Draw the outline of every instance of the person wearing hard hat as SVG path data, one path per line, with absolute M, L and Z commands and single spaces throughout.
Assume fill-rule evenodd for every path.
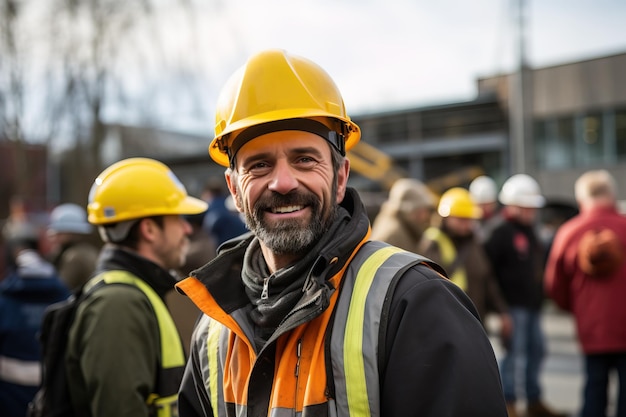
M 71 400 L 76 416 L 176 416 L 176 392 L 182 377 L 185 361 L 184 348 L 171 316 L 162 298 L 172 289 L 178 278 L 171 272 L 183 266 L 188 248 L 191 227 L 183 215 L 199 214 L 207 209 L 207 203 L 188 195 L 183 185 L 166 165 L 156 160 L 145 158 L 132 158 L 113 163 L 97 177 L 90 191 L 87 209 L 89 223 L 96 226 L 105 244 L 100 255 L 94 276 L 85 284 L 81 301 L 69 335 L 66 366 Z
M 484 174 L 473 179 L 469 186 L 469 192 L 475 204 L 477 204 L 481 209 L 483 214 L 481 218 L 485 220 L 491 218 L 496 214 L 498 207 L 498 198 L 497 200 L 498 189 L 494 179 Z
M 479 239 L 484 239 L 497 224 L 502 220 L 500 215 L 500 205 L 498 201 L 498 188 L 494 179 L 490 176 L 482 175 L 473 179 L 469 186 L 469 192 L 473 200 L 481 209 L 483 214 L 479 221 L 479 227 L 477 231 Z
M 82 287 L 93 274 L 100 249 L 92 243 L 93 226 L 87 220 L 87 212 L 83 207 L 72 203 L 65 203 L 57 206 L 52 210 L 47 230 L 51 251 L 49 257 L 57 269 L 61 278 L 70 290 L 77 291 Z
M 252 56 L 227 82 L 218 99 L 215 136 L 208 149 L 213 160 L 226 168 L 226 181 L 238 210 L 243 213 L 250 233 L 224 243 L 216 258 L 176 286 L 191 298 L 204 314 L 197 324 L 179 396 L 180 417 L 270 416 L 285 415 L 319 416 L 382 415 L 387 417 L 459 415 L 481 417 L 507 416 L 494 352 L 471 301 L 462 290 L 444 277 L 441 267 L 421 256 L 369 238 L 370 227 L 366 211 L 356 191 L 347 185 L 350 165 L 345 153 L 360 140 L 360 128 L 347 116 L 342 96 L 330 76 L 313 61 L 279 50 L 266 50 Z
M 372 225 L 371 239 L 379 240 L 412 252 L 419 253 L 418 248 L 423 233 L 430 225 L 436 201 L 432 192 L 420 180 L 409 178 L 403 178 L 396 181 L 390 189 L 388 198 L 383 204 Z
M 498 314 L 500 319 L 500 334 L 504 337 L 509 337 L 512 323 L 508 311 L 508 307 L 493 273 L 489 260 L 483 248 L 476 235 L 477 223 L 482 217 L 483 213 L 481 208 L 474 202 L 468 190 L 460 187 L 454 187 L 443 193 L 440 199 L 437 210 L 440 217 L 440 225 L 427 228 L 420 244 L 420 253 L 444 267 L 450 279 L 464 290 L 473 301 L 483 321 L 488 312 L 492 311 Z
M 518 387 L 525 387 L 526 413 L 527 417 L 557 417 L 566 415 L 550 409 L 542 397 L 543 392 L 540 383 L 540 369 L 546 351 L 544 334 L 541 325 L 541 311 L 543 299 L 543 286 L 544 250 L 543 245 L 535 229 L 538 210 L 545 205 L 545 199 L 536 180 L 527 174 L 516 174 L 507 179 L 503 185 L 498 197 L 503 206 L 502 211 L 503 221 L 496 226 L 486 238 L 484 247 L 508 305 L 513 324 L 513 329 L 510 340 L 505 342 L 505 354 L 501 363 L 501 375 L 509 416 L 517 416 L 517 401 L 519 396 Z

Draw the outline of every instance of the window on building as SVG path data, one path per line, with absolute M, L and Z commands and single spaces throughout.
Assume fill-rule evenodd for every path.
M 622 109 L 615 112 L 615 135 L 616 153 L 617 157 L 620 162 L 626 161 L 626 109 Z
M 543 120 L 541 120 L 534 123 L 533 128 L 534 144 L 533 148 L 535 152 L 535 162 L 538 168 L 546 168 L 547 165 L 546 158 L 547 151 L 546 153 L 547 138 L 546 127 L 547 123 Z
M 408 137 L 408 133 L 407 121 L 405 117 L 401 116 L 397 117 L 392 117 L 385 119 L 381 119 L 375 128 L 376 132 L 376 142 L 383 143 L 389 143 L 406 141 Z
M 574 121 L 572 117 L 563 117 L 556 119 L 551 119 L 539 122 L 535 124 L 535 146 L 537 162 L 540 167 L 548 169 L 570 168 L 574 165 L 575 139 Z
M 577 135 L 579 139 L 577 151 L 579 166 L 585 166 L 599 163 L 606 162 L 604 149 L 605 145 L 605 139 L 603 133 L 602 113 L 585 115 L 577 121 Z

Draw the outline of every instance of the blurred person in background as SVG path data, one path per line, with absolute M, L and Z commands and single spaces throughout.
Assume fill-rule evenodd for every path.
M 185 216 L 185 218 L 191 226 L 192 231 L 189 237 L 189 250 L 184 264 L 180 269 L 182 278 L 189 276 L 190 272 L 201 267 L 214 258 L 217 250 L 216 244 L 207 231 L 203 226 L 205 213 L 203 213 Z
M 100 249 L 93 244 L 93 226 L 87 222 L 87 211 L 77 204 L 67 203 L 56 206 L 51 213 L 47 233 L 50 244 L 50 253 L 49 257 L 57 269 L 61 278 L 70 290 L 75 291 L 82 287 L 93 274 Z
M 52 304 L 65 299 L 71 294 L 60 279 L 53 265 L 46 261 L 39 251 L 39 234 L 37 228 L 28 223 L 14 223 L 5 235 L 9 254 L 9 264 L 7 273 L 0 285 L 0 412 L 3 417 L 25 417 L 29 403 L 35 395 L 41 382 L 41 351 L 38 337 L 45 309 Z
M 476 237 L 477 223 L 482 216 L 482 209 L 474 203 L 468 190 L 460 187 L 453 187 L 442 194 L 437 210 L 440 217 L 440 226 L 432 226 L 426 230 L 420 244 L 419 253 L 434 261 L 443 267 L 452 281 L 461 287 L 473 301 L 484 323 L 488 311 L 493 311 L 499 315 L 500 323 L 500 335 L 505 338 L 509 338 L 512 326 L 512 322 L 508 312 L 508 308 L 483 247 Z
M 500 218 L 498 215 L 500 207 L 498 200 L 498 188 L 495 180 L 491 177 L 485 175 L 481 175 L 472 180 L 469 186 L 469 192 L 473 201 L 481 208 L 483 214 L 479 222 L 479 228 L 477 232 L 480 239 L 483 239 L 497 223 Z
M 76 415 L 87 417 L 147 417 L 158 411 L 157 416 L 177 414 L 177 390 L 181 380 L 186 358 L 183 344 L 164 300 L 166 294 L 173 289 L 178 277 L 175 272 L 184 265 L 192 230 L 184 215 L 198 214 L 207 210 L 206 202 L 188 195 L 184 186 L 165 164 L 149 158 L 130 158 L 115 163 L 106 169 L 96 178 L 89 194 L 88 221 L 96 226 L 105 244 L 98 260 L 95 276 L 87 282 L 70 331 L 66 356 L 66 368 L 72 406 Z
M 185 263 L 179 270 L 179 277 L 182 279 L 190 275 L 191 272 L 201 267 L 214 258 L 216 254 L 216 246 L 214 241 L 203 227 L 204 212 L 199 214 L 189 215 L 184 216 L 191 226 L 192 231 L 189 237 L 189 248 Z M 189 346 L 194 326 L 200 314 L 200 310 L 195 305 L 189 298 L 175 291 L 171 291 L 166 296 L 166 301 L 178 329 L 183 340 L 185 347 Z
M 0 231 L 0 241 L 2 249 L 2 257 L 0 260 L 0 281 L 7 275 L 7 269 L 12 262 L 11 258 L 13 257 L 9 250 L 6 240 L 7 237 L 13 234 L 13 227 L 20 227 L 29 222 L 25 203 L 23 198 L 17 195 L 13 195 L 8 199 L 9 209 L 9 214 L 7 218 L 3 220 Z
M 433 212 L 436 202 L 433 193 L 420 180 L 409 178 L 404 178 L 396 181 L 391 188 L 387 199 L 383 204 L 372 225 L 371 239 L 382 241 L 411 252 L 418 253 L 420 241 L 423 233 L 430 225 Z
M 616 416 L 626 417 L 626 315 L 626 303 L 624 299 L 626 292 L 626 218 L 617 211 L 617 186 L 614 178 L 607 170 L 593 170 L 585 173 L 578 178 L 575 184 L 575 197 L 581 213 L 559 226 L 550 252 L 546 268 L 545 285 L 546 291 L 559 307 L 572 313 L 577 327 L 577 334 L 585 359 L 585 381 L 581 417 L 603 417 L 607 416 L 609 376 L 616 371 L 619 382 Z
M 208 203 L 208 208 L 204 216 L 203 227 L 215 242 L 216 248 L 226 241 L 249 231 L 244 222 L 237 212 L 233 212 L 227 205 L 227 200 L 229 195 L 224 178 L 210 178 L 205 184 L 201 197 L 204 201 Z
M 541 366 L 546 353 L 545 338 L 541 323 L 541 314 L 543 299 L 543 291 L 544 249 L 535 229 L 538 210 L 545 205 L 545 199 L 536 180 L 527 174 L 516 174 L 506 180 L 499 194 L 499 200 L 503 206 L 501 210 L 503 221 L 495 226 L 486 239 L 484 244 L 486 252 L 509 309 L 513 323 L 510 341 L 504 341 L 505 353 L 500 365 L 503 387 L 509 416 L 513 417 L 517 416 L 517 401 L 522 394 L 526 397 L 527 417 L 565 417 L 565 414 L 553 411 L 544 403 L 540 381 Z

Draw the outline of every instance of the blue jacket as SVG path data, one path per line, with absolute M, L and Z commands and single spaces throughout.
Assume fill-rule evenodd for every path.
M 41 381 L 41 372 L 40 363 L 41 355 L 38 335 L 45 309 L 50 305 L 68 297 L 70 293 L 60 280 L 53 266 L 41 258 L 37 252 L 30 250 L 24 250 L 17 256 L 17 267 L 9 272 L 7 276 L 0 283 L 0 410 L 3 417 L 25 416 L 28 404 L 34 396 Z
M 203 222 L 203 227 L 212 237 L 218 246 L 227 240 L 248 232 L 245 224 L 237 213 L 230 211 L 226 205 L 226 196 L 216 197 L 210 201 L 209 206 L 205 214 Z

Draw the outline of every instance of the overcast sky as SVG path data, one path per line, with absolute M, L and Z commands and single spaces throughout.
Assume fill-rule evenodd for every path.
M 170 57 L 171 68 L 156 66 L 156 74 L 149 74 L 141 67 L 134 72 L 137 85 L 162 96 L 151 101 L 152 106 L 161 109 L 159 123 L 163 128 L 207 135 L 213 133 L 214 109 L 219 91 L 227 79 L 252 54 L 267 48 L 280 48 L 311 59 L 328 71 L 342 91 L 347 110 L 351 116 L 472 100 L 476 95 L 476 79 L 513 71 L 517 67 L 519 43 L 517 37 L 519 0 L 191 0 L 193 12 L 181 10 L 180 0 L 163 0 L 166 5 L 157 19 L 158 32 L 166 56 Z M 524 13 L 526 58 L 532 67 L 538 68 L 626 52 L 626 0 L 525 0 Z M 110 119 L 132 124 L 132 112 L 125 108 L 121 114 L 112 113 Z M 187 105 L 182 98 L 191 91 L 197 98 L 195 104 Z M 127 78 L 133 70 L 129 68 L 124 70 Z M 174 78 L 163 81 L 159 78 L 166 75 Z
M 476 95 L 476 78 L 512 71 L 517 61 L 517 0 L 214 0 L 198 2 L 200 9 L 196 16 L 194 29 L 197 41 L 195 59 L 205 75 L 205 99 L 214 104 L 219 90 L 229 75 L 253 53 L 266 48 L 281 48 L 313 60 L 326 69 L 335 80 L 343 94 L 349 115 L 470 100 Z M 626 0 L 535 0 L 525 2 L 526 42 L 526 56 L 532 67 L 542 67 L 618 53 L 626 52 Z M 172 47 L 176 47 L 177 37 L 171 37 Z

